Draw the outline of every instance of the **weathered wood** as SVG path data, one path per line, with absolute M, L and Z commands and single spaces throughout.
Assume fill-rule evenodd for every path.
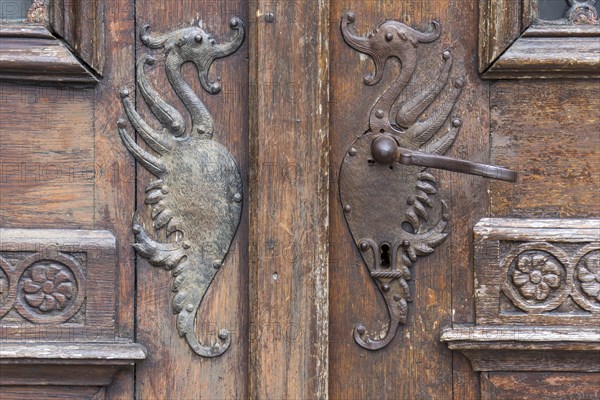
M 600 371 L 600 327 L 540 326 L 527 325 L 515 326 L 484 325 L 458 325 L 444 329 L 440 339 L 447 343 L 450 349 L 459 351 L 468 357 L 475 371 L 565 371 L 596 372 Z
M 583 259 L 592 255 L 598 246 L 592 243 L 600 241 L 600 220 L 595 219 L 581 220 L 546 220 L 493 218 L 483 220 L 474 227 L 475 243 L 475 258 L 477 323 L 485 324 L 521 323 L 560 325 L 597 325 L 600 317 L 598 302 L 582 291 L 580 277 Z M 524 278 L 533 285 L 546 285 L 546 274 L 557 274 L 557 282 L 539 292 L 534 299 L 524 291 Z M 547 257 L 539 259 L 542 264 L 531 266 L 531 271 L 536 269 L 542 272 L 542 281 L 538 281 L 527 274 L 526 267 L 518 266 L 522 257 Z M 530 258 L 522 262 L 529 262 Z
M 104 7 L 105 61 L 103 76 L 96 88 L 95 106 L 93 114 L 94 122 L 95 173 L 94 178 L 95 189 L 93 198 L 94 202 L 93 218 L 96 229 L 109 229 L 114 235 L 117 243 L 118 265 L 115 278 L 115 291 L 117 295 L 116 317 L 117 335 L 121 338 L 133 341 L 135 337 L 134 329 L 135 319 L 135 268 L 133 250 L 131 246 L 131 220 L 135 204 L 135 172 L 133 159 L 129 158 L 119 139 L 116 128 L 116 122 L 122 115 L 118 97 L 118 90 L 134 80 L 135 61 L 134 0 L 107 0 Z M 121 369 L 115 376 L 112 383 L 106 390 L 106 399 L 131 400 L 134 396 L 134 378 L 133 367 Z
M 231 331 L 232 339 L 229 349 L 221 357 L 202 360 L 178 334 L 172 304 L 173 276 L 163 269 L 154 267 L 139 256 L 137 274 L 137 341 L 148 347 L 148 359 L 136 368 L 137 395 L 141 399 L 168 398 L 196 399 L 213 398 L 247 398 L 248 338 L 247 207 L 247 193 L 245 193 L 241 222 L 233 243 L 219 273 L 211 284 L 196 315 L 196 334 L 201 342 L 215 340 L 220 328 Z M 213 117 L 215 127 L 213 140 L 228 148 L 242 171 L 247 171 L 248 149 L 248 87 L 247 54 L 248 38 L 240 49 L 230 56 L 215 61 L 209 74 L 212 80 L 219 76 L 222 89 L 217 95 L 210 95 L 201 87 L 196 69 L 189 64 L 182 67 L 184 79 L 201 99 Z M 197 24 L 201 20 L 205 30 L 214 36 L 217 43 L 227 42 L 233 35 L 229 22 L 232 17 L 240 17 L 248 28 L 247 4 L 238 0 L 213 2 L 170 1 L 166 2 L 145 1 L 136 3 L 136 18 L 138 30 L 148 23 L 152 36 Z M 164 72 L 164 50 L 150 51 L 139 40 L 139 30 L 136 34 L 137 58 L 153 53 L 157 60 L 154 66 L 145 66 L 149 84 L 159 92 L 161 97 L 188 118 L 188 114 L 168 82 Z M 150 207 L 144 203 L 146 185 L 157 179 L 142 168 L 137 168 L 137 208 L 141 223 L 148 227 L 152 224 Z M 149 124 L 159 126 L 139 95 L 136 108 Z M 123 85 L 134 95 L 135 80 L 133 76 Z M 167 239 L 162 232 L 155 238 L 162 242 L 172 241 L 173 237 Z M 130 231 L 131 223 L 130 216 L 124 224 Z M 118 99 L 115 95 L 113 106 L 118 106 Z M 125 242 L 131 245 L 133 238 L 127 238 Z
M 526 78 L 600 78 L 600 50 L 598 43 L 600 36 L 590 37 L 539 37 L 541 33 L 536 33 L 536 37 L 521 37 L 517 40 L 487 69 L 483 75 L 485 79 Z
M 0 338 L 4 340 L 21 340 L 26 339 L 64 341 L 85 341 L 92 337 L 96 340 L 115 340 L 115 273 L 117 261 L 115 240 L 111 233 L 106 231 L 15 229 L 0 228 L 0 256 L 2 263 L 1 275 L 4 284 L 0 325 Z
M 252 54 L 251 79 L 257 90 L 255 101 L 252 106 L 250 192 L 250 323 L 254 330 L 250 353 L 250 397 L 255 398 L 328 398 L 328 250 L 328 134 L 329 114 L 328 91 L 329 61 L 328 56 L 329 0 L 301 2 L 275 2 L 261 0 L 251 4 L 252 28 L 250 33 Z
M 450 395 L 454 384 L 462 398 L 474 398 L 479 383 L 467 360 L 461 355 L 453 356 L 439 340 L 439 328 L 453 319 L 464 322 L 473 320 L 471 263 L 469 255 L 471 244 L 468 233 L 476 221 L 486 210 L 486 185 L 484 180 L 451 173 L 433 171 L 441 183 L 440 191 L 450 207 L 450 236 L 433 254 L 419 259 L 411 269 L 412 279 L 409 283 L 415 300 L 409 306 L 407 325 L 401 327 L 395 339 L 383 350 L 372 352 L 362 349 L 355 344 L 351 332 L 358 322 L 385 332 L 388 317 L 385 305 L 360 258 L 344 220 L 338 192 L 338 174 L 341 162 L 350 143 L 365 132 L 372 105 L 400 70 L 395 66 L 385 73 L 381 84 L 370 86 L 363 84 L 363 75 L 373 71 L 372 62 L 346 45 L 340 35 L 339 21 L 343 12 L 350 10 L 356 13 L 355 35 L 366 36 L 372 28 L 385 19 L 397 19 L 414 28 L 424 31 L 432 19 L 440 22 L 442 33 L 437 42 L 418 46 L 416 80 L 409 90 L 420 90 L 441 67 L 443 51 L 451 47 L 454 58 L 451 80 L 463 75 L 467 83 L 452 114 L 462 117 L 463 127 L 448 155 L 486 162 L 487 136 L 480 133 L 488 122 L 487 85 L 479 81 L 472 67 L 473 56 L 467 49 L 475 47 L 476 36 L 465 33 L 475 31 L 477 24 L 477 2 L 423 2 L 419 1 L 387 2 L 344 1 L 332 3 L 330 36 L 332 113 L 331 118 L 330 265 L 330 355 L 330 394 L 332 398 L 444 398 Z
M 75 344 L 17 343 L 3 342 L 0 346 L 0 397 L 6 386 L 15 385 L 43 386 L 50 385 L 72 385 L 92 387 L 105 386 L 110 384 L 115 373 L 124 366 L 132 365 L 137 361 L 143 360 L 146 356 L 145 348 L 138 344 L 112 342 L 114 343 L 83 343 Z
M 548 25 L 537 21 L 537 6 L 530 0 L 486 0 L 481 3 L 480 8 L 478 59 L 479 71 L 484 79 L 545 78 L 600 78 L 600 50 L 597 45 L 600 34 L 598 26 Z
M 105 388 L 78 386 L 44 386 L 43 388 L 31 386 L 8 386 L 3 388 L 0 394 L 3 400 L 21 400 L 23 399 L 34 400 L 105 400 Z
M 20 26 L 8 26 L 0 27 L 0 78 L 4 80 L 11 80 L 41 82 L 55 82 L 78 83 L 90 85 L 98 81 L 96 77 L 90 73 L 60 40 L 55 37 L 44 27 L 32 27 L 24 28 Z
M 478 52 L 479 72 L 483 74 L 496 60 L 500 56 L 517 40 L 523 29 L 520 21 L 523 14 L 522 7 L 522 0 L 487 0 L 480 2 L 479 13 L 479 43 Z
M 600 155 L 600 116 L 597 111 L 600 107 L 600 86 L 597 81 L 562 81 L 543 82 L 497 82 L 492 84 L 490 104 L 492 113 L 491 130 L 491 160 L 494 164 L 511 166 L 519 170 L 520 176 L 519 182 L 513 185 L 490 184 L 491 214 L 500 217 L 539 218 L 597 218 L 600 213 L 600 193 L 592 188 L 600 187 L 600 170 L 597 166 Z
M 523 400 L 536 400 L 541 398 L 550 400 L 577 399 L 596 399 L 600 397 L 600 374 L 594 373 L 520 373 L 501 372 L 497 373 L 483 373 L 481 385 L 482 400 L 512 400 L 517 398 Z
M 2 123 L 2 139 L 0 143 L 1 172 L 0 225 L 4 227 L 91 228 L 93 219 L 94 164 L 93 93 L 87 90 L 81 91 L 67 88 L 41 87 L 3 83 L 0 105 L 0 119 Z
M 108 2 L 101 0 L 87 0 L 82 2 L 67 0 L 51 0 L 50 8 L 49 23 L 51 31 L 65 41 L 75 53 L 77 57 L 83 61 L 98 74 L 102 75 L 104 67 L 106 50 L 105 33 L 105 7 Z

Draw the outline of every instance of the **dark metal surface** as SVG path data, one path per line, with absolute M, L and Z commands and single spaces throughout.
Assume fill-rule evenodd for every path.
M 397 143 L 391 135 L 382 134 L 373 141 L 372 148 L 372 152 L 373 158 L 376 162 L 387 165 L 391 165 L 395 162 L 405 165 L 412 165 L 440 169 L 490 178 L 512 182 L 516 182 L 517 176 L 516 171 L 501 167 L 472 162 L 467 160 L 462 160 L 450 157 L 429 154 L 409 149 L 400 148 Z
M 381 81 L 388 59 L 397 58 L 401 63 L 401 72 L 373 105 L 369 118 L 369 129 L 350 146 L 341 166 L 339 182 L 340 196 L 346 220 L 355 242 L 373 278 L 385 300 L 390 316 L 390 326 L 383 337 L 371 338 L 362 323 L 355 326 L 354 337 L 359 346 L 372 350 L 382 349 L 392 341 L 400 324 L 406 324 L 408 304 L 412 300 L 408 282 L 411 278 L 410 269 L 419 257 L 430 254 L 447 238 L 448 210 L 446 204 L 439 195 L 436 180 L 427 168 L 437 168 L 512 181 L 516 180 L 516 172 L 499 167 L 489 166 L 443 156 L 455 140 L 462 123 L 458 116 L 449 117 L 464 84 L 463 78 L 449 79 L 452 63 L 451 51 L 442 52 L 442 66 L 431 82 L 416 82 L 425 89 L 410 96 L 405 95 L 404 90 L 411 81 L 418 61 L 416 50 L 420 44 L 436 41 L 441 32 L 440 25 L 433 20 L 431 30 L 427 32 L 417 31 L 397 21 L 388 20 L 383 22 L 366 37 L 357 37 L 348 28 L 355 20 L 355 14 L 350 12 L 342 16 L 341 27 L 343 38 L 352 48 L 370 56 L 374 60 L 375 72 L 364 77 L 364 84 L 375 85 Z M 435 101 L 443 92 L 443 101 Z M 432 110 L 434 101 L 438 109 Z
M 200 27 L 194 26 L 158 36 L 149 36 L 147 26 L 143 27 L 140 36 L 147 48 L 164 50 L 166 75 L 173 89 L 190 114 L 192 126 L 186 130 L 186 119 L 173 107 L 163 100 L 146 80 L 145 65 L 155 65 L 156 59 L 149 55 L 142 56 L 137 65 L 137 87 L 149 108 L 162 126 L 162 130 L 155 130 L 137 113 L 129 97 L 129 90 L 121 90 L 121 99 L 129 121 L 141 138 L 157 155 L 152 154 L 138 146 L 125 129 L 127 125 L 125 120 L 118 120 L 118 130 L 123 143 L 140 164 L 158 178 L 146 186 L 146 204 L 150 205 L 155 230 L 166 229 L 167 234 L 176 237 L 172 243 L 160 243 L 150 238 L 135 214 L 133 224 L 136 242 L 134 246 L 139 254 L 155 266 L 171 270 L 174 276 L 172 308 L 177 317 L 177 329 L 197 354 L 204 357 L 217 357 L 227 350 L 231 342 L 231 333 L 223 328 L 211 344 L 201 344 L 195 334 L 195 322 L 196 313 L 208 288 L 227 254 L 240 220 L 243 196 L 241 175 L 237 163 L 225 147 L 211 140 L 214 128 L 212 117 L 200 99 L 181 76 L 181 65 L 187 62 L 195 63 L 202 86 L 210 95 L 220 92 L 220 83 L 209 81 L 208 72 L 213 60 L 232 54 L 241 46 L 245 33 L 241 19 L 233 18 L 229 24 L 235 32 L 233 39 L 225 44 L 217 44 L 213 38 Z

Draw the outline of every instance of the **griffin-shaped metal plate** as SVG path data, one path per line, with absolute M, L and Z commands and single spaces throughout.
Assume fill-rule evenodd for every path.
M 420 44 L 433 42 L 440 36 L 441 28 L 436 21 L 427 33 L 415 30 L 398 21 L 384 21 L 366 37 L 359 37 L 348 31 L 355 18 L 354 13 L 346 13 L 341 20 L 342 34 L 348 45 L 373 59 L 375 72 L 364 77 L 364 83 L 371 86 L 380 83 L 389 58 L 397 58 L 401 63 L 401 71 L 372 107 L 369 117 L 369 129 L 365 132 L 357 132 L 358 139 L 349 147 L 341 166 L 339 181 L 340 198 L 347 223 L 361 255 L 386 302 L 390 316 L 390 323 L 387 333 L 382 338 L 371 338 L 361 323 L 354 328 L 354 340 L 362 347 L 372 350 L 382 349 L 392 341 L 400 324 L 405 324 L 408 312 L 408 302 L 412 301 L 408 283 L 411 278 L 410 269 L 418 257 L 431 254 L 447 237 L 448 210 L 438 191 L 435 177 L 426 168 L 398 163 L 383 164 L 375 162 L 372 147 L 376 138 L 386 138 L 402 148 L 442 156 L 453 143 L 462 123 L 459 117 L 449 117 L 463 86 L 463 79 L 449 80 L 453 57 L 448 50 L 439 55 L 440 66 L 429 83 L 419 82 L 422 90 L 410 95 L 403 93 L 413 76 L 418 61 L 417 50 Z M 442 92 L 445 100 L 434 102 Z M 356 126 L 363 125 L 357 120 Z
M 155 129 L 137 113 L 130 99 L 130 92 L 126 89 L 121 90 L 122 103 L 129 122 L 154 154 L 139 146 L 126 131 L 126 120 L 118 120 L 118 131 L 123 143 L 136 160 L 158 179 L 146 185 L 145 203 L 150 206 L 154 230 L 166 229 L 167 235 L 176 238 L 170 243 L 160 243 L 152 239 L 134 214 L 133 227 L 136 251 L 155 266 L 171 270 L 174 277 L 172 305 L 178 331 L 196 353 L 204 357 L 214 357 L 223 354 L 231 344 L 231 334 L 223 328 L 210 344 L 201 344 L 196 336 L 195 329 L 196 314 L 208 288 L 226 257 L 240 221 L 243 196 L 241 175 L 237 163 L 226 148 L 212 140 L 214 126 L 211 115 L 202 102 L 182 76 L 181 68 L 184 63 L 191 62 L 196 66 L 202 87 L 211 95 L 220 92 L 220 84 L 209 80 L 209 68 L 214 60 L 232 54 L 241 46 L 245 33 L 241 19 L 233 18 L 229 23 L 235 33 L 230 43 L 218 44 L 201 26 L 194 26 L 158 36 L 148 35 L 148 26 L 143 27 L 140 35 L 142 43 L 149 48 L 163 50 L 165 57 L 164 68 L 171 86 L 190 114 L 191 126 L 186 129 L 186 119 L 172 106 L 162 99 L 146 78 L 145 66 L 156 64 L 155 57 L 143 55 L 137 63 L 137 89 L 160 124 L 161 129 Z

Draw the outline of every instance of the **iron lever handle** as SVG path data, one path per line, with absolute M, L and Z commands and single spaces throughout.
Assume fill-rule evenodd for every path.
M 480 176 L 488 178 L 512 182 L 517 181 L 517 172 L 503 167 L 488 165 L 460 159 L 412 150 L 400 147 L 391 135 L 382 135 L 373 140 L 371 151 L 374 160 L 381 164 L 387 165 L 397 162 L 404 165 L 412 165 L 439 169 Z

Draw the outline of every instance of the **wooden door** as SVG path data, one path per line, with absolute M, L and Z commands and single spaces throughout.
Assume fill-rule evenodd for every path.
M 291 1 L 26 0 L 1 2 L 0 49 L 0 398 L 213 399 L 246 398 L 299 399 L 427 399 L 600 398 L 599 213 L 599 122 L 600 33 L 595 2 L 558 0 L 446 1 L 311 0 Z M 166 237 L 165 229 L 153 229 L 160 211 L 151 199 L 179 189 L 186 231 L 202 232 L 188 241 L 212 254 L 200 221 L 212 226 L 205 194 L 191 190 L 195 178 L 205 185 L 209 175 L 222 179 L 238 169 L 242 189 L 231 196 L 231 210 L 242 210 L 230 242 L 225 258 L 210 261 L 208 287 L 195 314 L 192 337 L 219 354 L 204 354 L 178 323 L 189 302 L 173 307 L 182 286 L 172 272 L 186 262 L 131 247 L 141 241 L 141 227 L 159 242 L 181 242 L 181 232 Z M 395 163 L 364 162 L 372 180 L 364 182 L 362 169 L 345 165 L 371 151 L 370 134 L 379 135 L 380 120 L 388 120 L 400 147 L 510 168 L 519 172 L 516 184 L 437 169 L 418 170 Z M 163 157 L 172 143 L 148 133 L 136 136 L 142 152 L 118 132 L 133 136 L 141 119 L 163 135 L 176 138 L 176 109 L 187 134 L 209 134 L 198 100 L 213 118 L 212 143 L 223 145 L 237 166 L 217 172 L 208 168 L 177 169 L 155 185 L 160 162 L 144 154 Z M 385 265 L 387 276 L 371 272 L 374 254 L 361 249 L 361 242 L 397 232 L 422 233 L 440 221 L 435 243 L 420 248 L 409 240 Z M 207 43 L 216 47 L 235 42 L 214 61 L 167 65 L 179 55 Z M 421 142 L 402 139 L 420 123 L 438 120 L 420 133 Z M 371 201 L 377 213 L 364 220 L 352 219 Z M 372 350 L 359 343 L 390 338 Z M 417 186 L 421 188 L 410 201 L 404 192 Z

